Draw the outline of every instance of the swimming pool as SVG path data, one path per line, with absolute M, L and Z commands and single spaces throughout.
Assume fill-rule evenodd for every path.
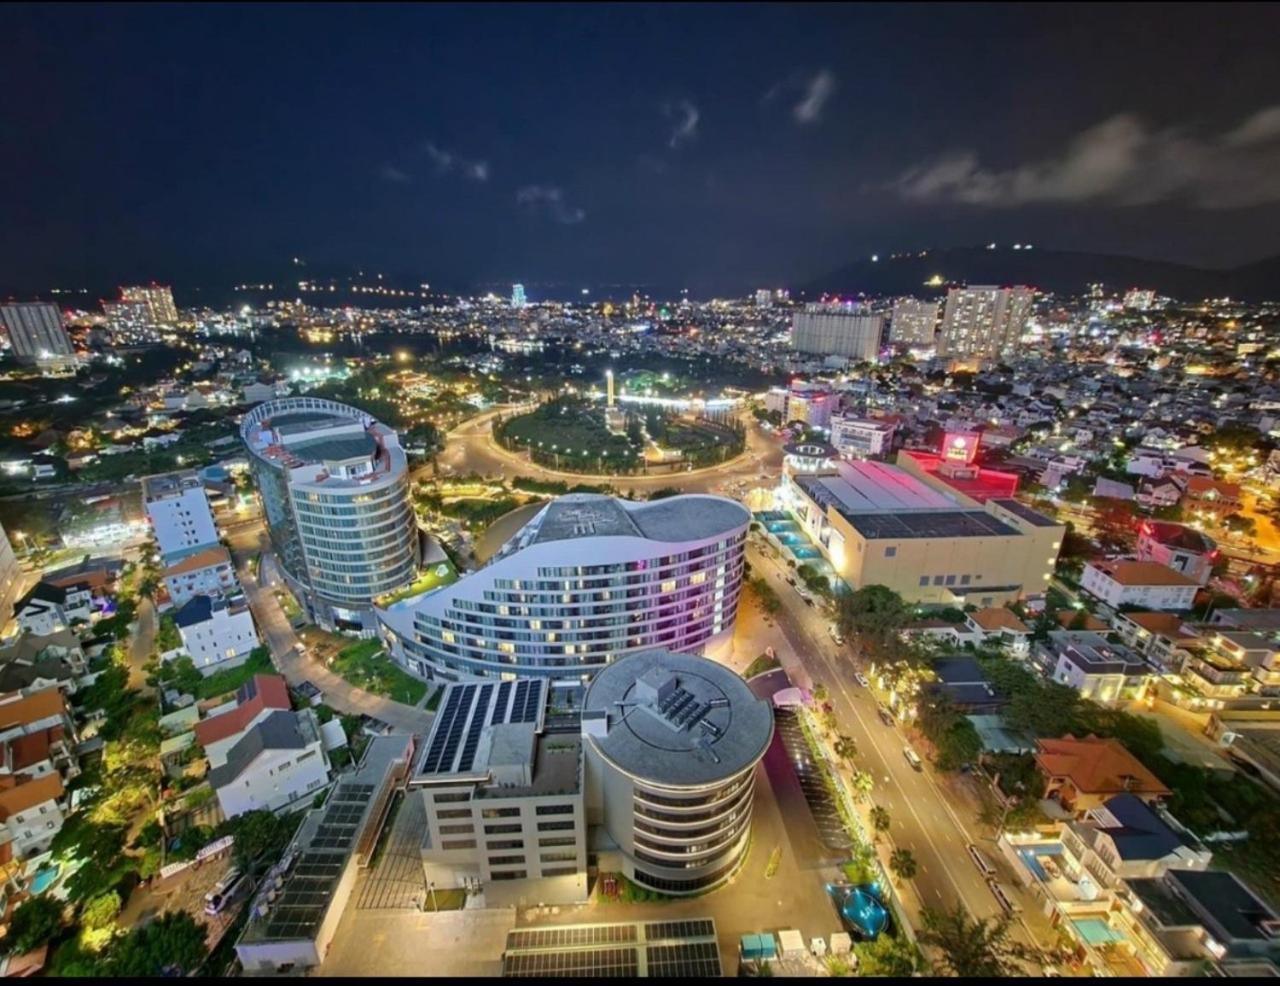
M 42 868 L 37 871 L 32 880 L 31 891 L 33 895 L 39 895 L 43 893 L 57 881 L 60 871 L 60 866 L 55 865 L 48 868 Z
M 887 910 L 878 897 L 879 889 L 874 883 L 855 886 L 840 884 L 828 884 L 828 892 L 836 902 L 841 916 L 853 930 L 866 940 L 873 940 L 887 928 L 889 918 Z

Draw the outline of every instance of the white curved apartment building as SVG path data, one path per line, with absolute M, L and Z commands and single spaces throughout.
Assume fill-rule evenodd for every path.
M 420 556 L 418 528 L 410 502 L 407 459 L 394 431 L 359 409 L 325 399 L 304 396 L 263 402 L 247 413 L 241 422 L 241 437 L 249 453 L 276 555 L 287 581 L 313 621 L 323 626 L 371 634 L 377 629 L 372 600 L 414 580 Z
M 646 888 L 672 895 L 698 894 L 723 884 L 735 874 L 749 846 L 756 766 L 773 738 L 773 719 L 771 703 L 754 695 L 743 679 L 727 667 L 702 657 L 658 651 L 634 655 L 601 671 L 589 685 L 583 702 L 582 727 L 588 783 L 587 821 L 603 825 L 620 858 L 601 862 L 601 868 L 620 868 L 628 879 Z
M 447 587 L 377 612 L 391 653 L 413 674 L 436 679 L 542 677 L 565 683 L 582 683 L 620 656 L 658 647 L 697 653 L 714 653 L 729 646 L 742 583 L 749 513 L 734 501 L 710 495 L 683 495 L 648 503 L 635 503 L 601 495 L 570 494 L 548 503 L 486 566 Z

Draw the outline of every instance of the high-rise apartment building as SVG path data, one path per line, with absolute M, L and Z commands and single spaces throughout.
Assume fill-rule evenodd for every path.
M 125 344 L 154 341 L 158 337 L 148 304 L 140 300 L 105 301 L 100 302 L 106 319 L 107 328 L 116 344 Z
M 165 285 L 153 284 L 146 286 L 121 287 L 121 300 L 128 302 L 142 302 L 146 307 L 152 326 L 174 326 L 179 319 L 171 288 Z
M 3 325 L 16 359 L 21 363 L 36 364 L 64 359 L 74 355 L 74 348 L 64 325 L 61 312 L 56 304 L 45 302 L 8 302 L 0 305 L 0 321 Z
M 373 634 L 375 627 L 373 600 L 413 581 L 420 558 L 419 531 L 410 501 L 407 457 L 394 431 L 359 409 L 321 398 L 297 397 L 263 402 L 243 416 L 240 434 L 249 454 L 275 553 L 289 587 L 303 604 L 311 620 L 324 626 Z
M 142 481 L 142 496 L 144 508 L 150 520 L 159 549 L 165 564 L 171 566 L 185 558 L 219 546 L 218 533 L 207 495 L 202 482 L 194 470 L 146 476 Z
M 0 525 L 0 634 L 4 631 L 6 625 L 13 615 L 14 611 L 13 607 L 20 581 L 20 566 L 4 528 Z
M 890 342 L 908 345 L 929 346 L 934 345 L 940 307 L 940 302 L 905 297 L 897 300 L 892 310 L 890 325 Z
M 993 286 L 972 286 L 951 289 L 947 296 L 938 344 L 939 356 L 994 358 L 1015 346 L 1025 328 L 1034 300 L 1034 289 L 1023 286 L 1005 288 Z
M 743 576 L 749 512 L 735 501 L 711 495 L 683 495 L 644 504 L 593 494 L 570 494 L 548 503 L 485 567 L 438 591 L 377 611 L 393 657 L 415 675 L 444 680 L 522 676 L 549 678 L 562 685 L 578 685 L 622 655 L 657 647 L 697 653 L 722 653 L 730 646 Z
M 847 359 L 868 362 L 877 362 L 884 328 L 884 316 L 855 305 L 806 305 L 804 311 L 797 311 L 791 322 L 791 349 L 800 352 L 811 352 L 821 356 L 843 356 Z
M 793 317 L 791 344 L 796 351 L 828 356 L 841 356 L 857 361 L 874 362 L 878 360 L 884 325 L 884 316 L 851 304 L 811 304 Z
M 513 284 L 511 298 L 511 306 L 515 308 L 523 308 L 526 304 L 526 296 L 523 284 Z

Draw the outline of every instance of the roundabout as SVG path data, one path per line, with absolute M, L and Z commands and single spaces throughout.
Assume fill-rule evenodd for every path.
M 531 461 L 528 452 L 505 449 L 492 436 L 493 423 L 500 416 L 511 417 L 534 410 L 537 404 L 503 406 L 484 412 L 462 423 L 447 433 L 445 446 L 436 459 L 441 476 L 464 476 L 472 473 L 509 478 L 520 476 L 570 483 L 607 483 L 622 492 L 654 490 L 669 487 L 685 492 L 708 492 L 735 483 L 763 484 L 775 482 L 780 471 L 783 457 L 781 442 L 761 430 L 755 422 L 747 423 L 743 452 L 725 461 L 703 468 L 658 472 L 644 475 L 594 474 L 553 468 Z M 418 468 L 415 478 L 420 480 L 432 474 L 432 465 Z

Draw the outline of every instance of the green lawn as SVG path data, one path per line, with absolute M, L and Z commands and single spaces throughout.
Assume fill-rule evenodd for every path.
M 380 607 L 388 607 L 398 602 L 453 583 L 459 578 L 457 572 L 451 561 L 445 560 L 440 562 L 433 563 L 423 570 L 412 584 L 379 598 L 376 602 Z
M 266 647 L 258 647 L 245 663 L 237 667 L 217 672 L 201 679 L 196 689 L 197 699 L 207 699 L 233 692 L 255 675 L 277 673 Z
M 375 694 L 384 696 L 414 706 L 427 693 L 427 685 L 406 673 L 385 656 L 380 643 L 374 639 L 352 645 L 339 652 L 329 664 L 331 669 L 353 685 Z

